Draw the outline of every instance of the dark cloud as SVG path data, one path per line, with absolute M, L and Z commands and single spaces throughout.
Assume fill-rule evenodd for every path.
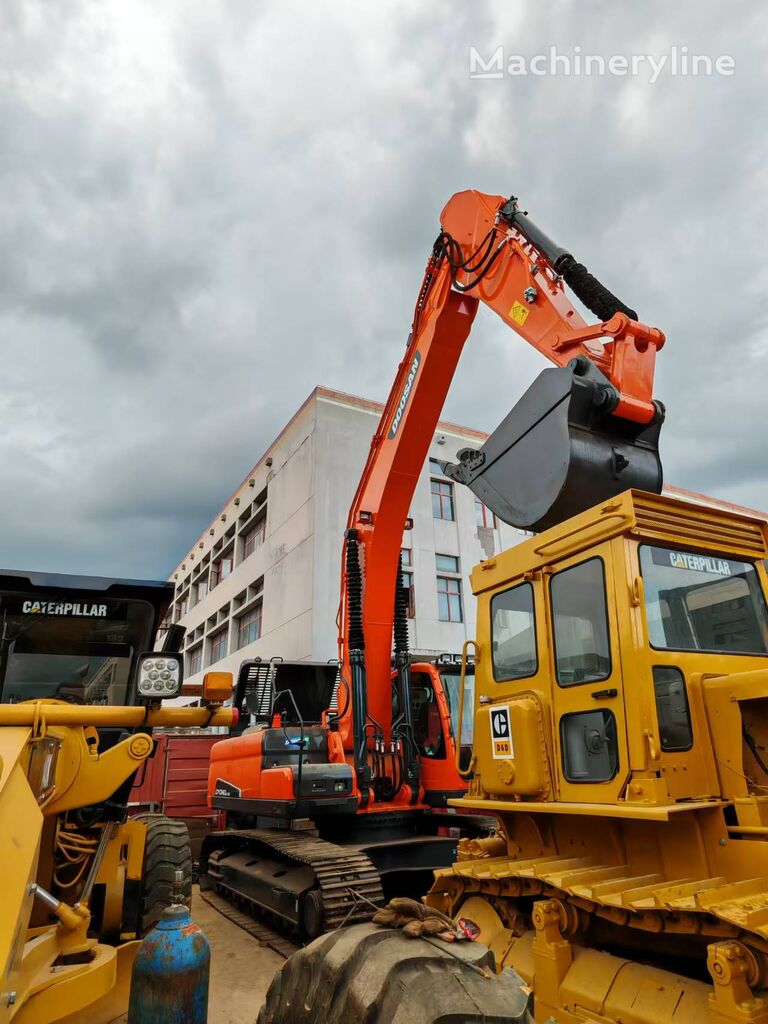
M 765 91 L 766 16 L 758 5 L 736 4 L 733 15 L 709 0 L 694 5 L 591 3 L 285 3 L 47 4 L 7 0 L 0 15 L 0 233 L 6 258 L 0 272 L 0 329 L 4 358 L 0 442 L 5 491 L 0 563 L 10 567 L 164 576 L 316 383 L 383 399 L 406 338 L 415 295 L 444 201 L 460 188 L 519 194 L 532 216 L 669 337 L 658 363 L 658 393 L 669 409 L 663 449 L 669 482 L 767 508 L 762 389 L 766 351 L 763 250 L 766 210 L 766 144 L 759 110 Z M 555 45 L 560 53 L 659 54 L 673 45 L 737 61 L 734 76 L 687 78 L 528 76 L 481 83 L 468 78 L 469 47 L 533 56 Z M 477 427 L 494 427 L 544 362 L 490 315 L 480 315 L 450 395 L 445 416 Z

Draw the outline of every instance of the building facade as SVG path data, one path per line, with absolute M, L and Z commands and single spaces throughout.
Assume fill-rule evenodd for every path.
M 322 388 L 315 389 L 171 574 L 175 589 L 172 619 L 185 627 L 185 679 L 195 684 L 209 667 L 235 672 L 245 658 L 279 656 L 287 660 L 327 660 L 337 657 L 340 558 L 347 515 L 382 409 L 380 404 Z M 467 489 L 443 477 L 437 460 L 455 461 L 458 449 L 482 444 L 488 435 L 450 423 L 439 423 L 411 505 L 412 528 L 403 537 L 403 565 L 409 592 L 411 650 L 421 655 L 460 651 L 465 639 L 475 636 L 475 605 L 467 576 L 477 562 L 521 540 L 526 535 L 500 522 Z

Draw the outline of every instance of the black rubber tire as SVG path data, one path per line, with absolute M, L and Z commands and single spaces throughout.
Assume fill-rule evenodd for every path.
M 396 929 L 386 929 L 367 923 L 330 932 L 290 957 L 273 979 L 258 1017 L 258 1024 L 442 1024 L 492 1024 L 533 1024 L 528 1007 L 529 1001 L 522 979 L 509 968 L 496 976 L 493 956 L 485 946 L 468 942 L 449 944 L 436 940 L 410 939 Z M 494 976 L 484 978 L 471 967 L 487 968 Z
M 173 903 L 172 895 L 177 870 L 183 871 L 183 893 L 187 903 L 191 899 L 192 885 L 192 860 L 189 833 L 185 822 L 158 814 L 147 814 L 135 815 L 135 819 L 145 823 L 147 830 L 138 908 L 138 936 L 143 938 L 154 926 L 164 909 Z

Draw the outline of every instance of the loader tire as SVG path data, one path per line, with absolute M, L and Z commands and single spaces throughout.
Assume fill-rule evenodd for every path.
M 482 944 L 466 942 L 449 944 L 405 937 L 400 930 L 381 928 L 369 922 L 328 933 L 291 956 L 272 980 L 256 1024 L 441 1024 L 533 1024 L 523 980 L 509 968 L 496 975 L 493 954 Z M 483 978 L 473 967 L 488 970 L 492 976 Z
M 135 817 L 146 825 L 145 849 L 138 907 L 138 937 L 143 937 L 154 927 L 164 909 L 172 904 L 172 895 L 177 869 L 183 872 L 182 892 L 188 904 L 191 898 L 192 886 L 192 858 L 188 829 L 185 822 L 158 814 L 142 814 Z

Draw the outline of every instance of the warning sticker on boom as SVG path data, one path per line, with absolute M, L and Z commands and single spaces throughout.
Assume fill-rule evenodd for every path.
M 508 316 L 516 322 L 517 324 L 522 326 L 528 318 L 530 310 L 520 302 L 516 300 L 513 304 L 509 312 Z
M 498 706 L 492 708 L 490 713 L 491 727 L 492 755 L 498 759 L 514 757 L 514 751 L 511 732 L 510 706 Z

